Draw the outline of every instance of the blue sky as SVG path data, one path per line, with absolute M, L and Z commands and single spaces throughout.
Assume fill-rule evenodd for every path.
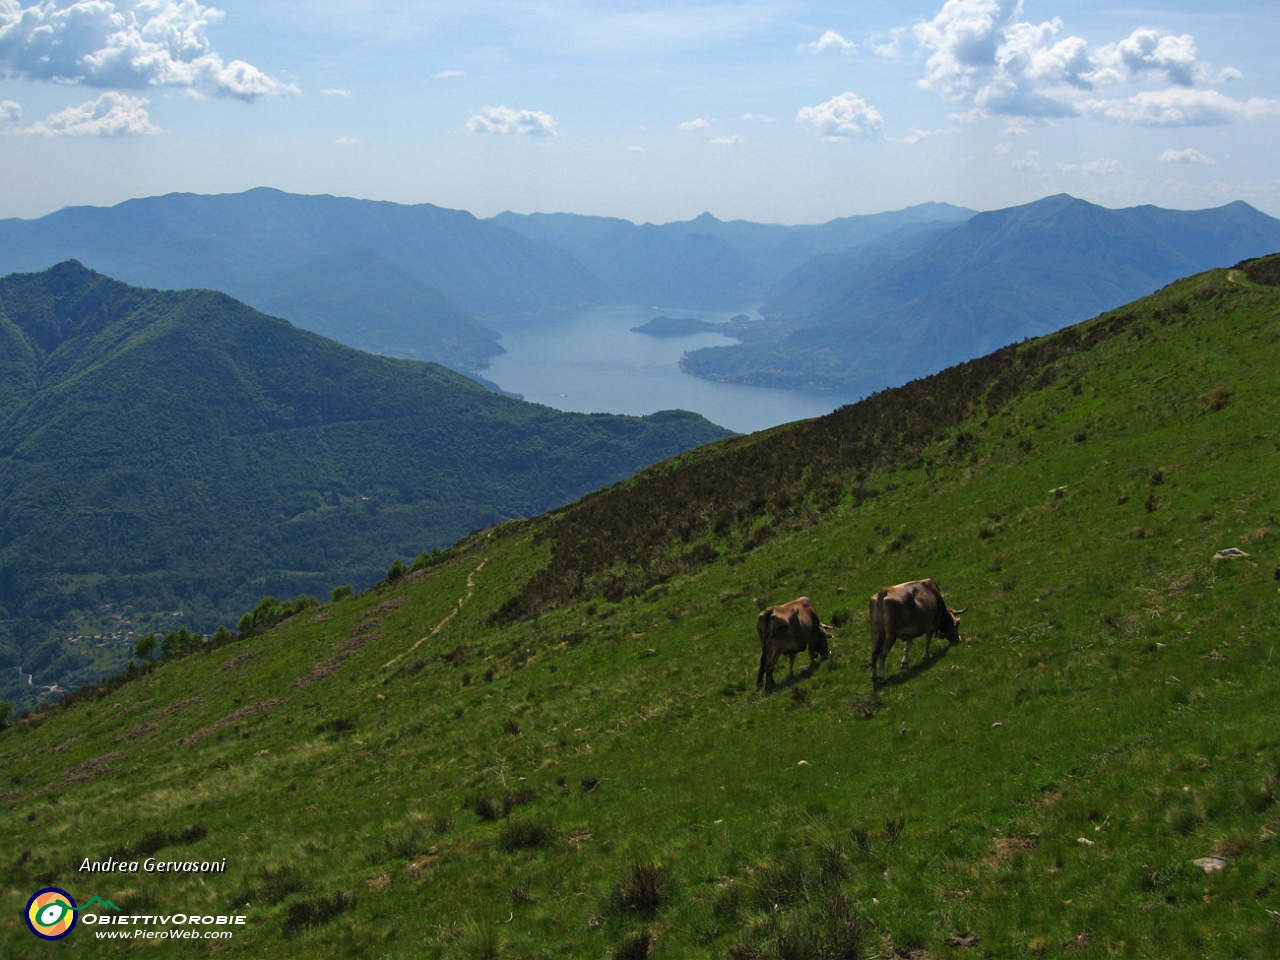
M 502 211 L 565 211 L 663 223 L 700 214 L 783 223 L 814 222 L 935 200 L 992 210 L 1064 191 L 1112 207 L 1146 203 L 1194 209 L 1242 199 L 1280 217 L 1280 6 L 1273 0 L 1167 0 L 1132 6 L 1089 0 L 889 0 L 702 3 L 566 0 L 232 0 L 211 6 L 188 0 L 0 0 L 0 216 L 36 217 L 72 203 L 102 205 L 173 191 L 232 192 L 258 186 L 463 208 L 483 217 Z

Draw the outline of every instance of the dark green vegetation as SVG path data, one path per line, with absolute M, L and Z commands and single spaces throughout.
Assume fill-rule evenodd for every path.
M 257 312 L 221 294 L 206 291 L 160 292 L 125 286 L 70 262 L 44 273 L 0 278 L 0 698 L 25 709 L 55 683 L 67 689 L 123 667 L 138 634 L 231 625 L 264 597 L 328 596 L 339 583 L 364 588 L 381 579 L 394 557 L 410 558 L 501 520 L 537 514 L 681 451 L 728 434 L 697 415 L 665 411 L 645 418 L 567 414 L 490 393 L 468 379 L 436 365 L 365 355 Z
M 761 310 L 787 341 L 708 348 L 692 352 L 682 363 L 684 371 L 713 379 L 773 386 L 875 390 L 933 372 L 1027 337 L 1040 335 L 1142 296 L 1177 278 L 1280 249 L 1280 222 L 1240 201 L 1212 210 L 1178 211 L 1146 206 L 1112 211 L 1062 194 L 1018 207 L 978 214 L 946 232 L 921 230 L 885 236 L 862 248 L 811 261 L 772 287 Z
M 136 913 L 247 911 L 249 922 L 217 956 L 903 958 L 1269 958 L 1280 955 L 1280 659 L 1280 292 L 1275 261 L 1185 279 L 1138 303 L 815 420 L 696 449 L 544 517 L 478 532 L 395 583 L 302 612 L 262 635 L 138 670 L 136 678 L 15 722 L 0 738 L 6 816 L 0 827 L 0 955 L 33 953 L 19 911 L 41 884 L 107 898 Z M 902 671 L 891 653 L 889 683 L 873 690 L 867 667 L 866 598 L 882 584 L 933 575 L 953 606 L 967 606 L 962 642 Z M 836 630 L 834 666 L 802 671 L 767 698 L 754 692 L 757 610 L 805 594 Z M 163 843 L 167 859 L 228 859 L 226 875 L 78 875 L 80 860 Z M 85 925 L 58 949 L 68 957 L 133 956 L 138 948 L 93 940 Z M 213 955 L 215 943 L 188 941 L 164 954 Z M 1213 855 L 1225 866 L 1210 874 L 1193 861 Z

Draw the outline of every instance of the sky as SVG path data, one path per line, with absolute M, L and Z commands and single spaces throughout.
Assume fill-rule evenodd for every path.
M 486 218 L 504 210 L 592 214 L 661 223 L 710 212 L 721 219 L 806 224 L 940 200 L 986 211 L 1065 192 L 1112 208 L 1148 203 L 1191 210 L 1241 200 L 1280 217 L 1280 5 L 1274 0 L 1159 0 L 1130 6 L 1110 0 L 755 0 L 715 3 L 567 0 L 229 0 L 215 6 L 183 0 L 0 0 L 0 217 L 37 217 L 69 205 L 99 205 L 170 192 L 225 193 L 261 187 L 460 208 Z

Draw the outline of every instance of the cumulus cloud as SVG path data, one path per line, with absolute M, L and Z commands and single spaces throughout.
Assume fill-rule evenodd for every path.
M 114 91 L 102 93 L 97 99 L 50 115 L 42 122 L 23 128 L 21 132 L 49 136 L 116 136 L 152 134 L 160 131 L 151 122 L 145 106 L 149 101 L 145 98 L 127 96 Z
M 1101 47 L 1092 55 L 1096 65 L 1093 74 L 1093 79 L 1099 82 L 1128 79 L 1146 74 L 1163 74 L 1169 82 L 1183 86 L 1192 86 L 1203 75 L 1203 67 L 1198 61 L 1194 38 L 1187 34 L 1176 36 L 1147 28 L 1140 28 L 1122 41 Z
M 734 145 L 739 144 L 742 142 L 740 137 L 736 135 L 730 136 L 723 136 L 715 138 L 709 141 L 711 144 L 720 145 Z
M 1181 150 L 1168 149 L 1157 157 L 1158 162 L 1167 163 L 1192 163 L 1215 164 L 1216 162 L 1199 151 L 1191 148 Z
M 1193 36 L 1144 27 L 1115 42 L 1093 47 L 1084 38 L 1068 35 L 1060 17 L 1037 24 L 1023 19 L 1023 0 L 948 0 L 935 17 L 914 27 L 915 39 L 928 55 L 925 76 L 917 83 L 949 99 L 969 103 L 969 109 L 953 116 L 970 122 L 991 116 L 1049 119 L 1088 115 L 1145 125 L 1168 125 L 1225 122 L 1256 115 L 1269 100 L 1239 103 L 1196 87 L 1209 76 L 1207 68 L 1199 56 Z M 1098 88 L 1119 83 L 1165 84 L 1165 89 L 1143 91 L 1127 99 L 1104 99 L 1098 96 Z M 1239 72 L 1227 67 L 1216 76 L 1223 83 Z
M 1280 101 L 1255 98 L 1248 101 L 1237 101 L 1215 90 L 1174 87 L 1160 91 L 1145 91 L 1121 100 L 1085 100 L 1077 106 L 1084 115 L 1147 126 L 1169 127 L 1180 126 L 1219 125 L 1280 112 Z
M 849 55 L 855 54 L 857 50 L 856 44 L 847 40 L 840 34 L 831 30 L 826 30 L 818 40 L 811 43 L 799 45 L 798 50 L 802 52 L 806 51 L 816 54 L 828 52 L 834 52 Z
M 645 151 L 643 147 L 638 145 L 633 145 L 628 148 L 628 152 L 635 153 L 644 153 Z
M 467 121 L 466 128 L 469 132 L 493 133 L 511 135 L 548 136 L 553 137 L 558 135 L 557 126 L 552 116 L 542 111 L 530 110 L 515 110 L 501 105 L 496 107 L 487 106 Z
M 1057 163 L 1057 169 L 1063 172 L 1069 172 L 1091 174 L 1109 174 L 1123 172 L 1123 165 L 1117 160 L 1110 158 L 1099 158 L 1099 159 L 1080 164 L 1073 164 Z
M 264 97 L 298 94 L 298 87 L 275 79 L 240 59 L 226 62 L 213 50 L 205 34 L 210 25 L 224 17 L 220 10 L 189 0 L 46 0 L 24 8 L 19 0 L 0 0 L 0 71 L 16 77 L 102 87 L 144 88 L 152 86 L 181 86 L 202 95 L 226 96 L 251 101 Z
M 796 122 L 813 127 L 816 134 L 828 140 L 843 140 L 853 135 L 870 139 L 878 135 L 884 120 L 876 109 L 854 93 L 847 91 L 819 105 L 803 108 L 797 113 Z
M 683 122 L 678 125 L 678 129 L 688 131 L 701 129 L 705 129 L 711 125 L 712 121 L 707 118 L 696 118 L 694 120 Z
M 0 101 L 0 122 L 13 121 L 21 120 L 21 107 L 17 102 L 9 100 Z
M 1228 83 L 1242 78 L 1244 73 L 1233 67 L 1224 67 L 1218 73 L 1216 78 L 1218 83 Z

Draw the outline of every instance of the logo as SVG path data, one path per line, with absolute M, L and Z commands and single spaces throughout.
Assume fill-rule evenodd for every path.
M 34 935 L 45 940 L 58 940 L 68 935 L 75 927 L 77 920 L 77 904 L 69 894 L 58 888 L 49 887 L 37 891 L 28 902 L 26 913 L 27 924 Z

